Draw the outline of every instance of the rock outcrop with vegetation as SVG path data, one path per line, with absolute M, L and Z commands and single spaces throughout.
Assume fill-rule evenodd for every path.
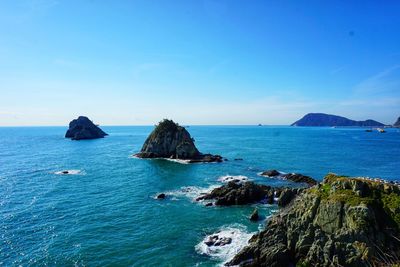
M 224 206 L 241 205 L 250 204 L 262 201 L 264 201 L 270 204 L 274 203 L 274 198 L 277 199 L 278 205 L 283 206 L 287 205 L 302 189 L 298 188 L 288 188 L 282 187 L 276 188 L 265 185 L 261 185 L 250 182 L 238 183 L 230 182 L 222 186 L 214 189 L 211 192 L 200 197 L 196 200 L 215 200 L 215 205 L 220 206 Z
M 140 152 L 136 154 L 137 157 L 142 158 L 163 158 L 187 160 L 189 163 L 202 162 L 222 162 L 222 157 L 217 155 L 205 154 L 200 153 L 194 144 L 194 140 L 186 129 L 171 120 L 163 119 L 155 128 L 146 140 Z
M 325 177 L 323 183 L 305 190 L 279 213 L 270 219 L 265 229 L 251 238 L 248 245 L 226 265 L 255 266 L 378 266 L 399 266 L 400 262 L 400 190 L 397 185 L 379 182 L 362 178 L 351 178 L 330 174 Z
M 321 113 L 308 113 L 301 119 L 293 123 L 291 126 L 346 126 L 369 127 L 381 127 L 385 125 L 373 120 L 357 121 L 346 118 L 340 116 Z
M 108 134 L 103 131 L 89 119 L 84 116 L 80 116 L 76 119 L 72 120 L 69 124 L 69 128 L 66 133 L 65 137 L 67 138 L 71 138 L 72 140 L 93 139 L 102 138 L 108 135 Z

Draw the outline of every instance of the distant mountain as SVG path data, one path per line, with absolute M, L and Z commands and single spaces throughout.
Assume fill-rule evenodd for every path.
M 395 123 L 392 125 L 395 127 L 400 127 L 400 116 Z
M 321 113 L 309 113 L 299 120 L 293 123 L 291 126 L 348 126 L 369 127 L 373 127 L 384 126 L 384 124 L 373 120 L 357 121 L 349 119 L 344 117 L 333 115 Z

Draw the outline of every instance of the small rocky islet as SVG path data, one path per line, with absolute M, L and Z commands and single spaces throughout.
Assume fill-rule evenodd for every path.
M 108 135 L 108 134 L 103 131 L 88 118 L 84 116 L 80 116 L 76 119 L 72 120 L 69 124 L 69 128 L 65 134 L 65 138 L 69 138 L 72 140 L 78 140 L 93 139 L 102 138 Z
M 134 155 L 139 158 L 161 158 L 179 160 L 183 160 L 188 163 L 198 163 L 202 162 L 206 163 L 215 162 L 222 162 L 223 158 L 219 155 L 205 154 L 199 152 L 194 143 L 194 139 L 190 135 L 188 131 L 183 127 L 171 120 L 165 119 L 159 123 L 147 138 L 140 152 Z

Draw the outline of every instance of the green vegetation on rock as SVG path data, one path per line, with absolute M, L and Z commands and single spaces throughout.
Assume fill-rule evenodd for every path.
M 296 266 L 300 267 L 311 266 L 394 266 L 400 264 L 400 235 L 400 188 L 396 185 L 366 178 L 340 176 L 333 174 L 328 174 L 322 183 L 304 191 L 286 208 L 271 218 L 265 230 L 251 239 L 250 244 L 231 261 L 228 265 L 253 266 Z

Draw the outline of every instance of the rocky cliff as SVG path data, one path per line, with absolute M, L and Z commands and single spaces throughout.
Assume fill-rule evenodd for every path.
M 256 266 L 399 266 L 400 260 L 400 191 L 398 185 L 372 181 L 361 178 L 352 178 L 342 177 L 331 174 L 325 177 L 323 183 L 305 190 L 277 215 L 270 220 L 265 229 L 251 238 L 249 245 L 236 255 L 227 265 Z
M 327 126 L 346 126 L 367 127 L 381 127 L 385 124 L 373 120 L 357 121 L 349 119 L 344 117 L 333 115 L 321 113 L 308 113 L 301 119 L 293 123 L 291 126 L 322 126 L 320 127 Z
M 220 156 L 200 153 L 194 144 L 194 140 L 189 133 L 184 127 L 180 126 L 171 120 L 165 119 L 159 123 L 148 137 L 145 142 L 140 152 L 136 154 L 137 157 L 144 158 L 165 158 L 186 160 L 190 163 L 199 162 L 221 162 L 222 158 Z
M 102 138 L 108 135 L 108 134 L 103 131 L 91 121 L 91 120 L 84 116 L 80 116 L 76 119 L 72 120 L 69 124 L 69 128 L 66 133 L 65 137 L 74 140 L 91 139 Z

